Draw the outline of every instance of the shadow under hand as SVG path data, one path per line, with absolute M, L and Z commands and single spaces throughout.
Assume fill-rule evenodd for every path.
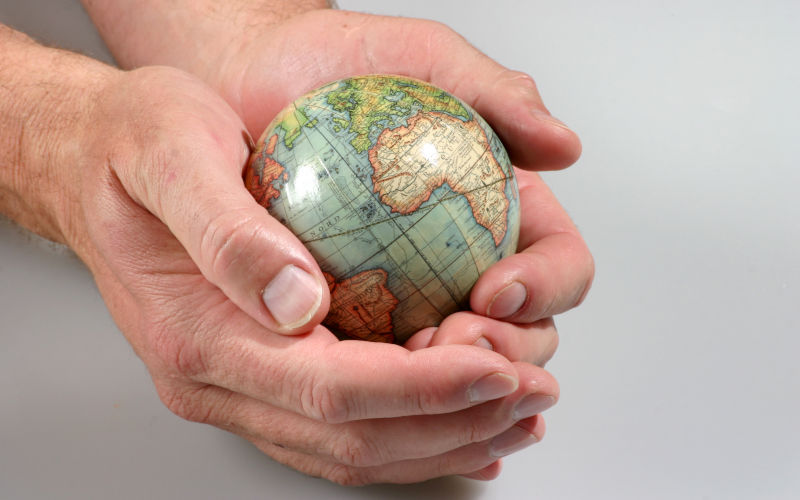
M 331 499 L 360 499 L 378 498 L 385 500 L 406 500 L 411 497 L 417 500 L 461 499 L 470 500 L 480 497 L 488 483 L 459 477 L 445 477 L 408 485 L 379 484 L 360 487 L 344 487 L 325 480 L 308 476 L 287 467 L 273 460 L 259 451 L 255 446 L 245 440 L 224 432 L 224 451 L 234 463 L 229 468 L 246 477 L 240 477 L 234 482 L 240 486 L 247 485 L 242 493 L 250 495 L 258 491 L 262 492 L 264 498 Z

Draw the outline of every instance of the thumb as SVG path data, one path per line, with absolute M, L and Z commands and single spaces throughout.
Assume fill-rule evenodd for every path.
M 199 82 L 181 75 L 183 85 L 171 85 L 181 90 L 158 103 L 168 108 L 157 113 L 156 128 L 161 139 L 140 162 L 123 162 L 117 173 L 130 195 L 162 221 L 180 242 L 207 280 L 219 287 L 230 300 L 264 326 L 279 333 L 290 334 L 307 332 L 323 319 L 329 306 L 329 294 L 326 281 L 314 259 L 298 239 L 254 200 L 244 185 L 241 174 L 249 155 L 249 139 L 239 118 L 221 99 Z

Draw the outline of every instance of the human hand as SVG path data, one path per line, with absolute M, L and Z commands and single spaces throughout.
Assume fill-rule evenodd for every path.
M 287 328 L 261 300 L 261 291 L 288 263 L 309 273 L 312 279 L 295 295 L 289 283 L 280 283 L 280 296 L 308 296 L 313 283 L 325 283 L 317 267 L 300 243 L 258 205 L 243 187 L 240 174 L 247 157 L 242 123 L 220 98 L 189 76 L 167 68 L 146 68 L 116 77 L 99 92 L 81 135 L 73 203 L 76 215 L 69 226 L 70 242 L 90 267 L 116 322 L 147 366 L 161 399 L 172 411 L 189 420 L 209 423 L 242 435 L 272 457 L 301 471 L 346 484 L 377 482 L 411 482 L 449 474 L 490 474 L 497 458 L 543 437 L 543 421 L 534 416 L 554 403 L 559 393 L 555 380 L 543 369 L 524 363 L 513 363 L 499 354 L 470 346 L 443 346 L 411 352 L 399 346 L 339 340 L 319 323 L 329 300 L 323 285 L 320 300 L 308 302 L 311 312 L 300 311 Z
M 397 73 L 429 81 L 458 95 L 485 116 L 505 141 L 514 163 L 531 171 L 565 167 L 574 161 L 581 150 L 576 135 L 548 114 L 530 77 L 504 68 L 487 58 L 446 27 L 429 21 L 388 18 L 325 10 L 285 18 L 278 22 L 265 9 L 248 11 L 249 16 L 218 16 L 226 21 L 210 28 L 209 16 L 203 22 L 155 32 L 186 32 L 185 52 L 173 36 L 161 50 L 148 51 L 148 40 L 159 46 L 158 35 L 132 37 L 132 44 L 115 41 L 114 33 L 140 33 L 133 25 L 124 30 L 112 30 L 115 24 L 99 22 L 100 27 L 119 60 L 127 65 L 156 61 L 182 66 L 198 74 L 219 91 L 244 120 L 251 134 L 257 137 L 274 115 L 297 96 L 323 83 L 353 74 Z M 472 308 L 475 313 L 462 312 L 449 317 L 439 328 L 422 331 L 405 345 L 413 350 L 436 345 L 473 344 L 491 348 L 509 360 L 543 364 L 553 353 L 558 339 L 550 316 L 578 304 L 588 289 L 594 267 L 586 245 L 557 201 L 535 173 L 517 169 L 523 215 L 519 254 L 498 263 L 484 274 L 473 290 Z M 476 475 L 487 478 L 498 471 L 494 464 Z M 133 20 L 142 9 L 133 9 L 123 19 Z M 234 41 L 223 46 L 213 41 L 222 39 Z M 94 16 L 93 1 L 86 4 Z M 107 3 L 113 11 L 120 3 Z M 199 43 L 208 50 L 196 50 Z
M 475 285 L 471 298 L 472 310 L 482 315 L 516 323 L 533 324 L 576 306 L 588 292 L 593 273 L 593 261 L 584 241 L 556 199 L 534 171 L 566 167 L 577 159 L 581 147 L 576 135 L 548 113 L 530 76 L 506 69 L 478 51 L 450 29 L 438 23 L 423 20 L 376 16 L 326 9 L 313 9 L 327 3 L 321 0 L 303 2 L 238 0 L 221 7 L 211 2 L 176 3 L 167 17 L 164 4 L 158 2 L 83 0 L 116 57 L 126 66 L 157 62 L 187 68 L 215 87 L 239 114 L 253 136 L 258 137 L 271 119 L 294 98 L 326 82 L 358 74 L 396 73 L 429 81 L 459 96 L 485 117 L 504 140 L 516 169 L 521 193 L 522 222 L 519 252 L 490 268 Z M 510 359 L 528 359 L 527 351 L 534 351 L 539 340 L 521 333 L 520 351 Z M 445 329 L 427 340 L 472 343 L 477 337 L 444 339 Z M 499 338 L 491 344 L 508 342 Z
M 490 348 L 512 360 L 542 365 L 554 354 L 558 339 L 552 316 L 572 308 L 583 300 L 592 281 L 593 263 L 585 243 L 561 206 L 534 170 L 561 168 L 575 161 L 581 149 L 576 135 L 548 114 L 530 77 L 506 69 L 484 56 L 451 31 L 439 24 L 416 20 L 385 18 L 325 10 L 304 14 L 252 34 L 226 59 L 228 71 L 218 73 L 216 86 L 239 111 L 252 132 L 258 135 L 272 117 L 297 95 L 332 80 L 356 74 L 375 73 L 397 73 L 430 81 L 456 94 L 484 115 L 503 138 L 515 163 L 525 168 L 516 170 L 519 185 L 522 219 L 519 253 L 504 260 L 485 272 L 474 288 L 470 299 L 473 313 L 461 312 L 448 317 L 438 328 L 426 329 L 413 337 L 404 345 L 412 351 L 436 345 L 472 344 Z M 494 465 L 483 472 L 490 476 L 495 473 Z
M 461 97 L 486 117 L 506 143 L 513 161 L 522 168 L 516 169 L 520 190 L 522 219 L 519 252 L 487 270 L 475 286 L 471 296 L 471 309 L 481 315 L 519 324 L 518 332 L 462 313 L 449 321 L 460 326 L 425 332 L 406 345 L 411 348 L 448 343 L 476 343 L 500 348 L 512 359 L 543 363 L 557 341 L 551 317 L 575 306 L 585 297 L 593 277 L 593 260 L 575 226 L 536 172 L 531 171 L 566 167 L 576 159 L 581 149 L 577 136 L 547 112 L 530 76 L 505 69 L 467 44 L 465 40 L 441 24 L 413 19 L 389 18 L 329 10 L 320 10 L 298 15 L 272 25 L 265 21 L 261 30 L 248 30 L 226 57 L 225 70 L 214 74 L 213 83 L 241 114 L 250 131 L 258 135 L 276 113 L 299 94 L 337 78 L 366 73 L 398 73 L 430 81 Z M 547 335 L 525 333 L 526 329 L 539 330 Z

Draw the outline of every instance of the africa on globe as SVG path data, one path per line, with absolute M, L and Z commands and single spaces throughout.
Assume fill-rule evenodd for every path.
M 245 172 L 245 185 L 257 201 L 288 228 L 306 245 L 324 273 L 331 293 L 331 309 L 323 323 L 342 338 L 402 343 L 418 330 L 439 324 L 446 316 L 468 306 L 470 291 L 482 272 L 502 258 L 516 251 L 519 231 L 519 194 L 513 170 L 502 143 L 485 121 L 466 104 L 445 91 L 424 82 L 400 76 L 372 75 L 339 80 L 306 94 L 284 109 L 265 130 Z

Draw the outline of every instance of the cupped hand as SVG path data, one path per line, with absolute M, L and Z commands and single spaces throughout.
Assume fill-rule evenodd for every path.
M 253 200 L 242 184 L 241 172 L 249 154 L 244 125 L 227 104 L 205 85 L 177 70 L 155 67 L 115 75 L 99 92 L 80 135 L 75 165 L 70 242 L 90 268 L 115 320 L 148 368 L 161 399 L 173 411 L 186 419 L 212 424 L 243 436 L 274 458 L 304 472 L 346 484 L 418 481 L 449 474 L 468 474 L 485 479 L 497 473 L 497 459 L 541 439 L 545 428 L 538 414 L 556 402 L 559 390 L 554 379 L 542 369 L 475 346 L 445 345 L 411 351 L 402 346 L 339 340 L 319 323 L 328 308 L 329 296 L 319 269 L 302 245 Z
M 330 81 L 360 74 L 385 73 L 406 75 L 434 83 L 464 100 L 484 116 L 502 138 L 516 167 L 522 215 L 519 251 L 488 269 L 474 286 L 470 300 L 472 312 L 459 312 L 446 319 L 439 327 L 422 330 L 404 345 L 413 351 L 433 346 L 464 344 L 492 349 L 514 362 L 521 361 L 543 366 L 552 356 L 559 342 L 552 316 L 576 307 L 585 297 L 593 280 L 594 264 L 589 250 L 569 217 L 536 171 L 564 168 L 577 160 L 581 149 L 577 135 L 547 111 L 532 77 L 503 67 L 470 45 L 459 35 L 439 23 L 421 20 L 374 16 L 331 10 L 317 10 L 298 15 L 273 25 L 253 19 L 232 52 L 223 57 L 224 71 L 204 73 L 243 119 L 251 133 L 258 137 L 274 116 L 297 96 Z M 497 462 L 470 477 L 486 479 L 498 473 Z
M 535 171 L 564 168 L 577 160 L 582 146 L 575 134 L 547 111 L 531 76 L 501 66 L 442 24 L 423 20 L 376 16 L 326 9 L 307 12 L 273 24 L 251 19 L 250 28 L 238 35 L 239 43 L 231 45 L 222 70 L 206 72 L 210 80 L 243 119 L 250 132 L 257 137 L 279 110 L 303 93 L 330 81 L 359 74 L 382 73 L 402 74 L 431 82 L 463 99 L 485 117 L 502 138 L 517 168 L 522 216 L 519 252 L 494 265 L 482 275 L 471 293 L 471 310 L 479 315 L 514 324 L 517 329 L 461 313 L 435 331 L 429 330 L 407 344 L 410 349 L 458 342 L 498 348 L 512 361 L 545 362 L 558 342 L 551 317 L 578 305 L 588 292 L 594 272 L 593 260 L 585 243 L 570 218 Z

